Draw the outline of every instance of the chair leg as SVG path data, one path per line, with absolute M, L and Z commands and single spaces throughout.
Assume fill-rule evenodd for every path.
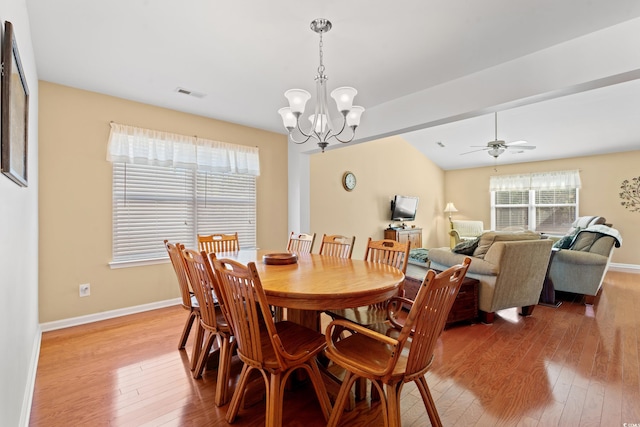
M 330 415 L 329 419 L 327 423 L 327 427 L 335 427 L 337 426 L 343 412 L 352 387 L 355 381 L 358 377 L 354 375 L 349 371 L 346 371 L 340 391 L 337 397 Z
M 200 354 L 204 337 L 205 330 L 198 321 L 196 333 L 196 338 L 193 347 L 191 358 L 192 358 L 191 363 L 190 370 L 193 371 L 195 370 Z
M 192 376 L 197 379 L 201 377 L 203 372 L 211 350 L 213 344 L 216 339 L 217 335 L 208 331 L 207 332 L 207 337 L 205 342 L 201 349 L 196 367 Z
M 226 421 L 230 424 L 234 422 L 237 415 L 239 411 L 250 374 L 253 368 L 246 364 L 244 364 L 238 381 L 233 395 L 226 414 Z M 267 386 L 268 389 L 268 383 Z
M 180 339 L 178 349 L 180 350 L 184 349 L 194 321 L 197 317 L 196 313 L 194 311 L 190 311 L 189 315 L 186 322 Z
M 415 380 L 415 384 L 416 383 L 421 395 L 431 423 L 432 427 L 442 427 L 442 423 L 439 416 L 438 412 L 427 384 L 426 379 L 423 375 Z
M 399 382 L 395 384 L 387 384 L 385 388 L 386 390 L 386 394 L 385 401 L 386 399 L 387 417 L 387 421 L 386 425 L 389 427 L 401 427 L 400 400 L 401 394 L 401 390 L 404 383 L 403 382 Z
M 265 427 L 282 427 L 282 416 L 283 404 L 284 388 L 283 377 L 286 377 L 281 373 L 276 374 L 271 372 L 269 380 L 269 386 L 267 391 L 266 402 Z
M 309 376 L 315 391 L 325 419 L 325 421 L 328 421 L 331 411 L 331 405 L 328 394 L 323 381 L 322 375 L 316 362 L 315 358 L 310 360 L 309 360 L 306 366 L 308 366 Z
M 229 382 L 231 362 L 233 354 L 234 343 L 231 342 L 230 336 L 221 334 L 218 337 L 220 349 L 216 389 L 216 394 L 214 400 L 214 404 L 217 406 L 221 406 L 227 403 L 228 397 Z

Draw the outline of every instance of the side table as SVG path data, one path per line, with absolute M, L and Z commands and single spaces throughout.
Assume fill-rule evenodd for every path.
M 478 318 L 478 291 L 479 281 L 466 276 L 461 285 L 460 289 L 448 316 L 446 326 L 450 326 L 451 324 L 463 321 L 472 321 Z M 418 290 L 423 280 L 416 278 L 407 276 L 404 283 L 405 295 L 409 299 L 414 300 Z

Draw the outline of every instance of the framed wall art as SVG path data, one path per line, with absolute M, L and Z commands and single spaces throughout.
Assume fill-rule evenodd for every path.
M 29 93 L 25 76 L 22 66 L 12 24 L 5 20 L 4 39 L 2 45 L 2 61 L 3 69 L 1 87 L 1 125 L 0 142 L 1 146 L 0 167 L 2 173 L 19 185 L 24 187 L 28 185 L 27 175 L 28 163 L 28 119 Z

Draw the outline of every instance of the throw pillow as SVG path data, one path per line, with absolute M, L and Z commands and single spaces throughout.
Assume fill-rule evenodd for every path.
M 466 240 L 462 241 L 455 246 L 452 250 L 452 252 L 460 254 L 469 255 L 473 255 L 474 251 L 478 246 L 480 240 L 480 236 L 476 238 L 471 240 Z
M 580 227 L 577 227 L 569 233 L 558 240 L 553 244 L 553 248 L 563 249 L 567 249 L 571 248 L 571 246 L 576 236 L 581 229 Z

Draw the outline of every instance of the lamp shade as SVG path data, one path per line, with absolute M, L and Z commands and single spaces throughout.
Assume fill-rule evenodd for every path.
M 305 90 L 297 89 L 291 89 L 285 92 L 285 96 L 288 100 L 291 111 L 294 114 L 298 113 L 301 114 L 304 112 L 307 101 L 311 98 L 311 94 Z
M 331 92 L 331 96 L 335 101 L 339 112 L 346 112 L 350 111 L 352 106 L 353 100 L 356 94 L 357 94 L 357 90 L 351 87 L 341 87 L 336 89 Z
M 291 130 L 296 126 L 297 120 L 293 113 L 291 112 L 291 108 L 289 107 L 284 107 L 280 109 L 279 108 L 278 112 L 281 116 L 282 117 L 284 126 L 288 129 Z
M 366 110 L 362 107 L 358 106 L 353 106 L 347 115 L 346 119 L 347 123 L 347 126 L 353 127 L 353 126 L 357 127 L 360 123 L 360 120 L 362 113 Z
M 452 202 L 448 202 L 446 206 L 444 212 L 447 213 L 458 212 L 457 208 L 456 208 Z

